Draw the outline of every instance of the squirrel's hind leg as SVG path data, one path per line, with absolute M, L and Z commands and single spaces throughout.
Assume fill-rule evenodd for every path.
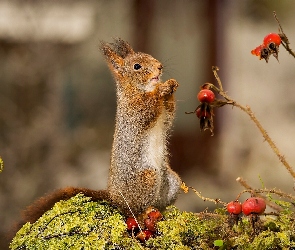
M 149 207 L 157 207 L 157 202 L 161 197 L 160 187 L 161 185 L 161 175 L 156 171 L 152 169 L 144 169 L 144 170 L 136 172 L 133 177 L 128 177 L 132 179 L 132 181 L 129 181 L 129 184 L 124 186 L 110 185 L 114 183 L 109 183 L 109 189 L 111 198 L 114 202 L 126 216 L 140 215 L 142 213 Z
M 178 174 L 171 169 L 170 166 L 167 166 L 167 172 L 162 184 L 162 191 L 161 196 L 156 207 L 160 210 L 164 210 L 167 206 L 172 205 L 176 200 L 179 193 L 180 193 L 182 181 Z
M 174 203 L 177 198 L 178 195 L 181 189 L 181 185 L 182 183 L 181 179 L 177 173 L 175 172 L 169 167 L 167 170 L 167 177 L 169 185 L 169 188 L 167 196 L 168 202 L 169 203 L 171 204 Z

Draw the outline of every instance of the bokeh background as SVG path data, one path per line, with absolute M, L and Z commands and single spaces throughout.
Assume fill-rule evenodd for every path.
M 206 82 L 216 83 L 210 66 L 217 65 L 220 69 L 220 75 L 225 89 L 231 97 L 242 104 L 248 104 L 291 164 L 295 164 L 294 146 L 295 142 L 295 60 L 281 47 L 278 62 L 272 57 L 268 64 L 251 55 L 250 51 L 261 43 L 266 34 L 279 31 L 272 13 L 275 9 L 292 46 L 295 50 L 295 3 L 291 0 L 278 1 L 274 0 L 244 0 L 240 1 L 220 0 L 148 0 L 81 0 L 39 1 L 31 0 L 9 1 L 0 0 L 0 154 L 4 161 L 4 170 L 0 175 L 0 249 L 8 249 L 8 242 L 5 235 L 18 219 L 21 210 L 43 194 L 64 186 L 74 186 L 101 189 L 106 187 L 116 106 L 114 82 L 98 48 L 101 40 L 111 42 L 114 37 L 120 37 L 130 42 L 136 51 L 142 51 L 152 55 L 165 65 L 163 80 L 174 78 L 180 83 L 176 96 L 178 109 L 170 145 L 172 166 L 189 186 L 193 186 L 205 196 L 230 201 L 243 189 L 235 180 L 240 175 L 252 186 L 258 188 L 264 185 L 270 188 L 278 188 L 294 194 L 293 180 L 270 149 L 248 117 L 238 109 L 228 106 L 215 111 L 215 136 L 200 131 L 197 116 L 185 115 L 185 111 L 193 111 L 198 104 L 196 97 L 201 85 Z M 181 194 L 176 204 L 181 209 L 195 212 L 215 208 L 214 204 L 202 201 L 191 191 L 189 194 Z

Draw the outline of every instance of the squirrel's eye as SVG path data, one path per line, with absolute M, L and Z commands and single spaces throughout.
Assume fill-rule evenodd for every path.
M 135 70 L 139 70 L 142 66 L 139 64 L 134 64 L 134 68 Z

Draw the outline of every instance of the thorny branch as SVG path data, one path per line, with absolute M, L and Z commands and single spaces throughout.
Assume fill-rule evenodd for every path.
M 279 212 L 283 210 L 281 206 L 278 205 L 273 202 L 269 201 L 266 196 L 261 194 L 261 193 L 265 193 L 270 194 L 270 193 L 275 194 L 281 197 L 287 198 L 294 202 L 295 201 L 295 197 L 291 195 L 285 194 L 285 193 L 278 190 L 272 189 L 255 189 L 250 186 L 243 178 L 239 177 L 235 180 L 239 183 L 245 188 L 247 189 L 239 193 L 236 199 L 237 201 L 243 193 L 251 193 L 251 195 L 259 197 L 264 199 L 267 205 L 273 209 Z
M 223 89 L 222 83 L 219 76 L 217 72 L 220 69 L 216 66 L 212 66 L 212 70 L 217 81 L 219 88 L 211 83 L 206 83 L 207 88 L 212 89 L 222 96 L 226 100 L 215 100 L 212 104 L 213 107 L 221 107 L 225 105 L 231 105 L 237 107 L 246 113 L 258 128 L 262 135 L 281 162 L 293 178 L 295 179 L 295 171 L 290 165 L 285 158 L 280 152 L 278 148 L 274 142 L 270 137 L 259 121 L 256 117 L 251 109 L 248 105 L 244 106 L 235 101 L 230 97 L 227 94 Z M 250 193 L 255 196 L 263 198 L 266 202 L 268 206 L 279 212 L 283 210 L 283 208 L 277 204 L 273 202 L 268 200 L 266 196 L 261 193 L 275 194 L 281 197 L 289 199 L 295 207 L 295 196 L 290 195 L 283 192 L 279 190 L 273 189 L 254 189 L 250 186 L 240 176 L 235 180 L 247 189 L 238 194 L 237 201 L 241 195 L 246 192 Z M 209 198 L 202 196 L 200 192 L 195 189 L 195 188 L 187 186 L 183 183 L 181 187 L 185 193 L 188 193 L 189 189 L 192 189 L 197 196 L 203 200 L 212 202 L 216 204 L 221 204 L 225 206 L 228 205 L 219 199 L 215 199 Z
M 241 194 L 245 192 L 249 192 L 256 195 L 258 193 L 270 193 L 275 194 L 283 198 L 287 198 L 288 199 L 293 203 L 295 203 L 295 196 L 291 195 L 292 194 L 287 194 L 279 190 L 274 188 L 272 189 L 265 189 L 267 188 L 261 189 L 254 189 L 250 186 L 247 183 L 243 178 L 239 177 L 235 180 L 238 182 L 247 189 L 243 191 L 238 195 L 237 199 L 239 198 Z
M 290 43 L 285 33 L 284 32 L 282 27 L 279 21 L 275 11 L 273 11 L 273 13 L 274 17 L 277 22 L 279 26 L 279 30 L 280 34 L 279 34 L 282 40 L 282 43 L 281 43 L 286 50 L 295 58 L 295 54 L 292 50 L 289 45 Z
M 228 104 L 237 107 L 246 113 L 254 123 L 261 133 L 266 142 L 267 142 L 280 161 L 293 178 L 295 181 L 295 171 L 287 161 L 274 142 L 270 137 L 267 132 L 256 117 L 251 109 L 248 105 L 244 106 L 238 103 L 228 96 L 226 92 L 223 90 L 223 86 L 219 76 L 217 72 L 220 69 L 216 66 L 212 66 L 212 70 L 218 84 L 218 87 L 210 83 L 205 84 L 215 91 L 225 99 L 225 101 L 221 100 L 216 100 L 213 105 L 215 107 L 221 107 Z M 237 200 L 238 200 L 242 193 L 248 192 L 254 195 L 265 199 L 268 206 L 274 209 L 274 210 L 281 211 L 282 207 L 268 200 L 265 195 L 260 194 L 263 193 L 272 193 L 285 198 L 289 199 L 294 206 L 295 204 L 295 197 L 291 195 L 285 193 L 279 190 L 273 189 L 254 189 L 250 186 L 240 176 L 235 180 L 247 189 L 243 191 L 238 195 Z M 290 43 L 288 38 L 284 32 L 279 20 L 277 16 L 275 11 L 273 11 L 273 15 L 279 26 L 279 34 L 281 38 L 282 42 L 281 43 L 284 48 L 295 58 L 295 54 L 290 47 Z M 226 204 L 219 199 L 215 199 L 207 198 L 201 195 L 201 193 L 192 187 L 186 186 L 184 182 L 181 187 L 186 194 L 191 188 L 196 195 L 200 198 L 205 201 L 210 201 L 216 204 L 222 204 L 226 206 Z M 195 111 L 188 113 L 194 113 Z
M 288 163 L 283 154 L 281 154 L 278 148 L 274 142 L 270 137 L 267 132 L 263 127 L 254 114 L 249 106 L 243 106 L 232 99 L 221 89 L 218 88 L 212 84 L 210 84 L 210 88 L 211 87 L 218 92 L 221 96 L 225 98 L 226 102 L 219 101 L 222 103 L 226 104 L 230 104 L 241 109 L 243 111 L 248 115 L 260 131 L 265 140 L 269 145 L 273 151 L 277 156 L 281 162 L 285 167 L 292 177 L 295 179 L 295 172 L 294 170 L 289 163 Z M 212 69 L 216 79 L 219 85 L 222 86 L 222 84 L 217 72 L 219 70 L 218 67 L 214 66 L 213 65 Z
M 212 202 L 216 204 L 221 204 L 225 206 L 228 204 L 224 202 L 219 199 L 214 199 L 205 197 L 200 194 L 202 193 L 198 191 L 194 188 L 190 186 L 185 186 L 187 185 L 183 182 L 181 186 L 182 190 L 186 193 L 188 193 L 189 189 L 193 190 L 193 191 L 198 197 L 204 201 L 208 201 Z

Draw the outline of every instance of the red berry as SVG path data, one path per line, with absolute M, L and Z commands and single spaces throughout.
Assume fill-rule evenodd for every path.
M 266 204 L 264 199 L 263 198 L 255 197 L 250 197 L 252 198 L 248 198 L 242 205 L 242 209 L 243 213 L 247 216 L 251 214 L 258 214 L 258 215 L 263 213 L 264 212 L 266 208 Z
M 231 201 L 231 202 L 227 204 L 227 211 L 231 214 L 237 215 L 241 213 L 242 211 L 242 206 L 240 202 L 236 201 Z
M 154 233 L 149 230 L 144 230 L 140 232 L 139 232 L 136 237 L 138 239 L 142 242 L 146 241 L 147 240 L 151 237 L 152 237 L 153 234 Z
M 156 230 L 156 220 L 154 220 L 150 218 L 146 218 L 144 221 L 145 227 L 149 230 L 155 232 Z
M 145 240 L 148 240 L 153 234 L 154 233 L 149 230 L 145 230 L 143 231 L 145 234 Z
M 135 219 L 136 218 L 130 217 L 128 217 L 126 221 L 127 226 L 127 230 L 133 230 L 138 228 L 138 224 Z
M 207 89 L 203 89 L 198 93 L 197 97 L 200 102 L 205 103 L 203 102 L 207 103 L 210 103 L 214 101 L 215 99 L 215 95 L 211 90 Z
M 157 221 L 161 220 L 163 216 L 162 215 L 160 211 L 158 210 L 154 210 L 152 211 L 147 214 L 150 219 L 156 221 Z
M 153 232 L 156 232 L 157 228 L 156 230 L 156 221 L 153 220 L 149 218 L 147 218 L 144 220 L 144 224 L 146 228 L 147 229 Z
M 263 44 L 268 47 L 271 43 L 273 43 L 277 46 L 279 46 L 281 43 L 281 38 L 278 34 L 274 33 L 271 33 L 269 34 L 264 37 Z

